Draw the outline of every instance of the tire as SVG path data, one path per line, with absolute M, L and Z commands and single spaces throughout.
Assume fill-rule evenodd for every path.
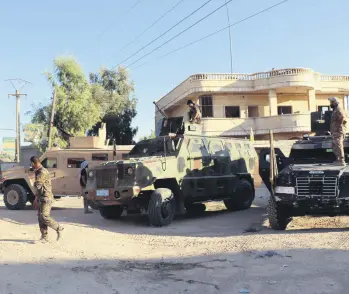
M 174 217 L 175 213 L 175 199 L 173 194 L 171 190 L 166 188 L 158 188 L 151 194 L 148 206 L 148 216 L 150 225 L 153 226 L 160 227 L 169 225 Z
M 6 207 L 11 210 L 19 210 L 24 209 L 28 200 L 27 192 L 26 191 L 23 187 L 23 186 L 17 184 L 13 184 L 6 188 L 5 187 L 4 196 L 4 202 Z
M 252 204 L 254 200 L 254 191 L 252 186 L 250 182 L 246 180 L 242 180 L 238 182 L 236 190 L 230 199 L 226 199 L 225 198 L 224 203 L 226 207 L 229 211 L 238 211 L 245 210 L 251 207 Z
M 124 209 L 122 206 L 117 205 L 115 206 L 108 206 L 100 207 L 99 210 L 101 216 L 106 219 L 116 219 L 120 218 L 121 215 Z
M 269 223 L 272 229 L 277 230 L 285 230 L 291 219 L 288 214 L 285 208 L 278 204 L 272 196 L 270 196 L 267 208 L 267 212 L 269 221 Z
M 202 203 L 191 203 L 193 204 L 189 204 L 185 205 L 186 210 L 189 215 L 194 215 L 192 216 L 200 215 L 204 213 L 206 209 L 206 205 Z

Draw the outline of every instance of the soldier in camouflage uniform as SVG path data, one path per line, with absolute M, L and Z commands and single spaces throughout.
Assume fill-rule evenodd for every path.
M 35 171 L 35 181 L 34 185 L 37 191 L 34 203 L 34 207 L 38 209 L 38 218 L 39 226 L 41 233 L 41 237 L 40 241 L 48 242 L 48 227 L 49 227 L 57 232 L 57 242 L 60 238 L 63 227 L 58 224 L 50 215 L 53 201 L 54 197 L 52 192 L 51 179 L 49 172 L 42 166 L 39 159 L 35 156 L 30 159 L 32 167 Z
M 347 121 L 346 115 L 342 108 L 339 105 L 339 100 L 335 97 L 331 97 L 333 98 L 329 98 L 330 105 L 333 110 L 331 121 L 330 130 L 333 139 L 332 144 L 332 149 L 336 157 L 336 161 L 335 164 L 340 165 L 345 165 L 344 150 L 344 140 L 346 132 L 346 119 Z
M 201 113 L 199 108 L 192 100 L 188 100 L 187 102 L 187 106 L 188 104 L 190 110 L 189 113 L 189 121 L 191 122 L 198 123 L 198 125 L 201 121 Z

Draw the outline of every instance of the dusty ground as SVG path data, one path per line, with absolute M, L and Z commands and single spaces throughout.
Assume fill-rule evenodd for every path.
M 81 199 L 69 198 L 55 202 L 54 217 L 65 225 L 65 234 L 61 241 L 48 244 L 32 244 L 39 237 L 36 219 L 36 212 L 29 208 L 24 211 L 8 211 L 0 200 L 0 293 L 12 294 L 31 293 L 121 293 L 293 293 L 348 293 L 349 284 L 348 280 L 349 258 L 348 260 L 349 222 L 348 217 L 324 218 L 298 218 L 293 221 L 286 232 L 276 232 L 269 229 L 265 220 L 265 211 L 266 197 L 257 198 L 255 205 L 247 211 L 231 213 L 226 211 L 221 204 L 209 204 L 209 211 L 202 216 L 194 218 L 184 218 L 174 221 L 171 226 L 164 228 L 152 228 L 145 226 L 145 217 L 127 216 L 118 221 L 109 221 L 102 219 L 98 213 L 83 215 Z M 54 240 L 55 235 L 53 231 L 50 237 Z

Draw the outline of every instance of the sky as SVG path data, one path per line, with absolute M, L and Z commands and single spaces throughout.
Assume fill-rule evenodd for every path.
M 85 0 L 36 1 L 16 0 L 17 1 L 2 1 L 0 11 L 0 128 L 15 129 L 15 99 L 7 95 L 14 92 L 12 85 L 4 80 L 11 78 L 19 78 L 32 82 L 23 87 L 22 92 L 28 95 L 21 98 L 21 124 L 30 122 L 30 115 L 25 115 L 34 105 L 50 103 L 52 90 L 42 74 L 46 71 L 53 71 L 53 59 L 59 56 L 74 56 L 81 65 L 86 73 L 98 71 L 100 67 L 114 67 L 164 32 L 208 0 L 184 0 L 170 13 L 138 39 L 123 50 L 121 49 L 180 0 L 142 0 L 134 6 L 140 0 L 101 0 L 97 1 Z M 232 42 L 233 71 L 239 73 L 249 73 L 267 71 L 273 68 L 302 67 L 311 68 L 318 72 L 329 74 L 349 74 L 349 60 L 348 56 L 349 0 L 288 0 L 287 2 L 271 10 L 239 24 L 231 28 Z M 161 59 L 156 58 L 228 25 L 227 11 L 224 7 L 172 41 L 140 61 L 129 67 L 130 78 L 135 82 L 138 115 L 134 120 L 133 125 L 139 128 L 137 137 L 148 135 L 154 127 L 154 106 L 152 102 L 159 99 L 192 74 L 199 73 L 230 73 L 229 35 L 227 30 Z M 212 0 L 200 10 L 167 34 L 123 64 L 127 66 L 191 25 L 229 0 Z M 281 1 L 279 0 L 231 0 L 228 5 L 230 23 L 236 22 Z M 15 131 L 0 131 L 0 141 L 5 136 L 15 136 Z

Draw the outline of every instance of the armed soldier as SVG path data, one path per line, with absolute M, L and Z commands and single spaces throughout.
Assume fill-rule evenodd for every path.
M 345 165 L 344 150 L 344 140 L 346 132 L 346 126 L 347 118 L 345 113 L 339 105 L 339 100 L 335 97 L 331 97 L 333 98 L 329 98 L 330 106 L 333 110 L 331 121 L 330 130 L 332 137 L 332 149 L 336 157 L 335 165 Z
M 37 191 L 34 203 L 34 208 L 38 209 L 38 218 L 39 226 L 41 233 L 41 237 L 40 241 L 48 242 L 48 227 L 49 227 L 57 232 L 57 241 L 60 239 L 63 228 L 50 216 L 53 200 L 54 199 L 52 191 L 51 180 L 49 172 L 42 166 L 40 161 L 37 157 L 33 156 L 30 160 L 32 166 L 35 171 L 35 181 L 34 185 Z

